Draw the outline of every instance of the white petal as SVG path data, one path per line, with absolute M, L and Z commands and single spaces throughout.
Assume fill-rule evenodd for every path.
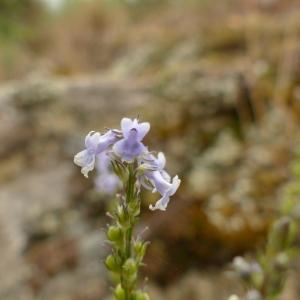
M 97 147 L 101 137 L 101 134 L 98 132 L 92 131 L 86 136 L 85 141 L 85 145 L 87 149 L 92 149 L 96 150 Z
M 81 172 L 86 178 L 88 177 L 88 173 L 94 169 L 95 159 L 94 155 L 93 158 L 93 159 L 90 164 L 87 165 L 81 168 Z
M 165 211 L 169 202 L 169 197 L 165 197 L 165 196 L 161 198 L 155 203 L 154 207 L 152 204 L 151 206 L 150 204 L 149 209 L 153 211 L 158 209 L 164 211 Z
M 164 168 L 166 164 L 166 160 L 165 156 L 163 152 L 159 152 L 157 158 L 158 165 L 161 170 L 164 169 Z
M 172 181 L 171 180 L 171 176 L 164 170 L 161 170 L 160 172 L 163 178 L 168 182 Z
M 174 195 L 178 188 L 179 188 L 181 181 L 178 177 L 177 175 L 173 178 L 172 183 L 172 188 L 170 192 L 170 196 Z
M 74 163 L 79 166 L 82 167 L 87 164 L 89 159 L 90 155 L 89 155 L 87 150 L 84 150 L 78 153 L 74 156 Z
M 81 173 L 84 174 L 85 177 L 88 177 L 88 172 L 94 169 L 95 160 L 95 156 L 90 154 L 89 154 L 87 150 L 83 150 L 74 156 L 74 163 L 79 166 L 81 167 Z
M 132 119 L 126 118 L 122 118 L 121 123 L 121 129 L 124 137 L 128 137 L 128 135 L 130 131 L 130 129 L 132 129 L 134 121 L 130 120 Z
M 164 211 L 165 211 L 167 207 L 170 200 L 170 196 L 174 195 L 180 185 L 181 181 L 178 177 L 177 175 L 173 178 L 172 183 L 172 185 L 168 191 L 156 202 L 154 206 L 152 205 L 149 206 L 150 210 L 154 210 L 158 209 Z
M 137 127 L 138 133 L 138 137 L 140 141 L 142 140 L 149 131 L 150 129 L 150 123 L 146 122 L 138 124 L 138 129 Z

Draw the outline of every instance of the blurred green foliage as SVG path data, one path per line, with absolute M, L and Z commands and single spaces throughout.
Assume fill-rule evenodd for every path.
M 0 0 L 0 40 L 17 40 L 21 39 L 24 35 L 32 29 L 32 21 L 35 21 L 39 17 L 42 10 L 43 5 L 39 1 L 35 0 Z

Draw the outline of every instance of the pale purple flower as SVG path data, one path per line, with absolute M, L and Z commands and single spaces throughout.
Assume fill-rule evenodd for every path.
M 114 144 L 113 149 L 114 152 L 125 161 L 132 162 L 136 158 L 148 150 L 141 142 L 150 129 L 150 124 L 147 122 L 139 123 L 137 119 L 132 120 L 128 118 L 123 118 L 121 121 L 121 127 L 123 138 L 119 141 Z
M 153 210 L 159 209 L 165 211 L 170 200 L 170 196 L 174 195 L 177 190 L 179 186 L 181 181 L 178 177 L 177 174 L 172 180 L 172 182 L 169 182 L 165 179 L 160 171 L 155 171 L 153 172 L 147 172 L 145 175 L 150 181 L 153 184 L 154 188 L 153 192 L 159 192 L 162 197 L 156 202 L 154 206 L 150 205 L 149 207 L 152 211 Z
M 86 136 L 85 141 L 85 145 L 86 149 L 82 151 L 75 155 L 74 160 L 75 164 L 81 167 L 81 173 L 87 178 L 89 172 L 94 169 L 96 155 L 106 150 L 111 145 L 119 139 L 115 131 L 110 130 L 102 135 L 98 132 L 92 131 Z
M 111 194 L 112 194 L 117 190 L 120 185 L 120 181 L 117 175 L 113 172 L 111 164 L 111 160 L 107 153 L 103 152 L 96 156 L 96 165 L 97 175 L 94 182 L 95 182 L 96 189 L 104 193 Z
M 111 162 L 119 158 L 123 161 L 130 163 L 137 161 L 138 165 L 137 175 L 139 184 L 146 188 L 158 193 L 162 196 L 154 205 L 150 205 L 150 210 L 166 210 L 171 196 L 176 192 L 181 182 L 177 175 L 172 180 L 169 174 L 164 170 L 166 162 L 165 156 L 162 152 L 158 153 L 157 158 L 153 153 L 149 152 L 146 146 L 141 142 L 150 129 L 150 124 L 146 122 L 140 123 L 135 119 L 123 118 L 121 121 L 121 131 L 115 130 L 110 130 L 102 135 L 98 132 L 91 131 L 86 137 L 84 150 L 75 155 L 74 160 L 75 164 L 81 167 L 81 171 L 87 178 L 89 172 L 94 169 L 96 163 L 97 175 L 95 182 L 96 187 L 102 191 L 108 193 L 114 192 L 120 186 L 120 180 L 117 175 L 113 173 Z
M 170 199 L 170 196 L 174 195 L 178 188 L 180 184 L 180 179 L 176 176 L 171 180 L 170 176 L 164 169 L 166 162 L 166 160 L 164 155 L 161 151 L 156 158 L 153 154 L 149 153 L 145 156 L 141 163 L 143 167 L 144 171 L 144 175 L 140 179 L 142 185 L 148 189 L 151 187 L 147 183 L 148 180 L 151 183 L 153 192 L 158 192 L 162 197 L 158 200 L 154 206 L 150 205 L 149 209 L 154 210 L 158 209 L 162 210 L 166 210 L 168 204 Z M 147 181 L 143 180 L 146 179 Z
M 107 173 L 102 173 L 98 175 L 95 179 L 95 186 L 98 191 L 108 194 L 113 194 L 118 188 L 120 184 L 120 181 L 118 177 L 113 173 Z
M 96 156 L 96 165 L 95 163 L 96 170 L 99 174 L 101 173 L 105 173 L 109 170 L 111 169 L 111 159 L 107 152 L 106 151 L 101 153 Z
M 145 165 L 146 170 L 148 165 L 148 168 L 153 170 L 158 170 L 166 181 L 170 182 L 171 178 L 169 174 L 164 170 L 166 164 L 166 160 L 165 156 L 163 152 L 159 152 L 156 158 L 152 153 L 147 153 L 142 160 L 142 161 Z

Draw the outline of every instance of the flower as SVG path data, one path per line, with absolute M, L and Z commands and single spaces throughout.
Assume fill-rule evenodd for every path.
M 98 190 L 105 193 L 109 194 L 113 194 L 116 191 L 120 184 L 120 180 L 116 174 L 112 172 L 111 164 L 110 161 L 111 161 L 109 157 L 106 152 L 102 152 L 96 156 L 96 165 L 97 175 L 94 182 L 97 189 Z
M 164 170 L 166 164 L 166 160 L 165 156 L 163 152 L 159 152 L 156 159 L 156 157 L 153 154 L 149 153 L 146 154 L 144 159 L 142 160 L 145 165 L 144 167 L 147 171 L 147 167 L 150 170 L 158 170 L 166 181 L 170 182 L 171 178 L 169 174 Z
M 86 136 L 85 141 L 85 145 L 86 149 L 78 153 L 74 157 L 74 163 L 81 167 L 81 173 L 87 178 L 89 172 L 94 169 L 96 155 L 104 151 L 111 145 L 118 140 L 118 136 L 115 131 L 110 130 L 102 135 L 98 132 L 92 131 Z
M 123 118 L 121 121 L 121 126 L 123 137 L 120 141 L 116 142 L 113 147 L 113 151 L 120 157 L 125 161 L 132 162 L 136 158 L 146 151 L 148 149 L 141 142 L 150 129 L 150 124 L 147 122 L 142 123 L 138 123 L 137 119 L 132 120 L 128 118 Z
M 97 189 L 98 190 L 103 192 L 104 193 L 109 194 L 113 194 L 117 189 L 120 183 L 120 182 L 117 176 L 113 173 L 102 173 L 97 176 L 95 180 L 95 185 Z
M 95 164 L 96 169 L 99 174 L 101 173 L 105 173 L 109 171 L 111 163 L 110 165 L 111 160 L 107 152 L 102 152 L 96 156 L 96 166 Z
M 158 193 L 162 196 L 154 205 L 148 206 L 152 210 L 166 210 L 168 204 L 171 196 L 176 192 L 181 182 L 177 175 L 172 179 L 168 173 L 164 170 L 166 162 L 164 154 L 160 151 L 157 156 L 147 150 L 149 149 L 141 142 L 150 129 L 150 124 L 147 122 L 139 123 L 138 119 L 123 118 L 121 121 L 121 131 L 117 130 L 108 130 L 103 136 L 98 132 L 91 131 L 85 138 L 85 149 L 74 156 L 74 163 L 81 167 L 81 171 L 87 178 L 89 172 L 96 166 L 98 174 L 95 180 L 96 187 L 107 193 L 111 193 L 115 191 L 120 183 L 118 171 L 109 164 L 115 161 L 122 165 L 125 169 L 129 163 L 137 162 L 138 167 L 136 171 L 137 181 L 139 185 Z
M 163 174 L 159 171 L 155 171 L 153 172 L 149 172 L 145 175 L 150 181 L 154 186 L 154 188 L 153 192 L 157 192 L 156 191 L 160 193 L 162 197 L 156 202 L 154 206 L 150 205 L 149 207 L 152 211 L 153 210 L 159 209 L 165 211 L 169 202 L 170 198 L 170 196 L 174 195 L 178 188 L 181 182 L 177 175 L 173 178 L 172 182 L 168 182 L 162 175 Z
M 165 155 L 161 152 L 159 152 L 157 158 L 151 153 L 146 154 L 144 158 L 141 163 L 144 170 L 144 176 L 146 180 L 145 181 L 142 175 L 140 181 L 145 188 L 151 189 L 151 188 L 146 181 L 149 181 L 153 187 L 152 188 L 152 192 L 159 192 L 162 197 L 158 200 L 154 206 L 150 205 L 149 208 L 153 210 L 159 209 L 165 211 L 170 200 L 170 196 L 174 195 L 178 188 L 181 182 L 177 175 L 173 178 L 171 183 L 171 177 L 164 169 L 166 162 Z

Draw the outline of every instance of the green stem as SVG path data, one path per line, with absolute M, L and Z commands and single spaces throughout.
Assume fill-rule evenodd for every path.
M 123 263 L 125 263 L 127 259 L 129 259 L 131 256 L 131 247 L 132 233 L 132 229 L 130 226 L 126 231 L 125 236 L 124 259 Z M 124 275 L 125 274 L 122 274 L 121 277 L 123 279 L 121 283 L 122 286 L 125 292 L 125 300 L 129 300 L 131 297 L 131 287 L 126 284 L 126 279 Z M 123 273 L 125 272 L 121 272 Z
M 129 258 L 131 257 L 131 247 L 132 233 L 133 227 L 129 227 L 126 233 L 126 257 Z
M 136 182 L 137 178 L 136 173 L 136 165 L 133 163 L 125 165 L 126 171 L 122 176 L 118 176 L 123 180 L 125 199 L 117 206 L 115 214 L 115 225 L 110 226 L 108 230 L 108 236 L 109 240 L 112 244 L 113 250 L 113 254 L 109 255 L 106 260 L 106 265 L 109 270 L 118 275 L 119 281 L 114 291 L 115 299 L 118 300 L 149 299 L 148 295 L 140 290 L 136 289 L 137 278 L 138 274 L 138 269 L 145 254 L 147 244 L 140 240 L 133 240 L 133 232 L 136 221 L 140 211 L 140 200 Z
M 129 204 L 136 199 L 134 199 L 135 183 L 134 168 L 132 164 L 131 163 L 128 167 L 129 173 L 128 179 L 128 183 L 126 187 L 126 193 L 125 204 L 128 227 L 125 233 L 124 262 L 132 256 L 132 234 L 134 226 L 135 221 L 135 217 L 130 213 Z M 123 279 L 123 284 L 121 283 L 123 288 L 125 292 L 125 300 L 129 300 L 131 299 L 133 287 L 126 284 L 125 283 Z M 120 277 L 124 279 L 124 274 Z

